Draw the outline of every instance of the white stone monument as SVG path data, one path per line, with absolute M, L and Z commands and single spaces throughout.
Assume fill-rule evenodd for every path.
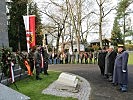
M 57 80 L 58 83 L 68 86 L 76 88 L 77 84 L 78 84 L 78 80 L 75 75 L 73 75 L 66 73 L 62 72 Z

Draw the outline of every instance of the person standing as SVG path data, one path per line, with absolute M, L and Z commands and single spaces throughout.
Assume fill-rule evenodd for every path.
M 120 85 L 120 90 L 123 92 L 127 92 L 128 86 L 128 68 L 127 63 L 128 65 L 128 59 L 129 55 L 127 51 L 124 50 L 124 45 L 118 45 L 118 52 L 117 56 L 115 60 L 114 68 L 113 79 L 113 84 L 117 84 Z
M 109 78 L 108 79 L 109 82 L 112 82 L 113 78 L 113 74 L 114 66 L 115 59 L 117 55 L 116 51 L 114 50 L 114 46 L 110 46 L 109 49 L 110 54 L 109 57 L 109 61 L 108 72 L 107 73 Z
M 80 61 L 82 65 L 83 63 L 84 56 L 83 52 L 80 52 Z
M 80 63 L 79 62 L 79 54 L 76 48 L 75 50 L 75 54 L 76 64 Z
M 89 56 L 87 52 L 84 53 L 85 60 L 85 64 L 88 64 L 88 56 Z
M 97 63 L 97 59 L 98 55 L 97 51 L 94 51 L 94 64 Z
M 41 67 L 41 58 L 40 47 L 37 47 L 35 52 L 34 55 L 35 64 L 36 72 L 36 80 L 41 80 L 41 78 L 39 76 L 41 69 L 40 65 Z
M 34 50 L 35 52 L 34 48 L 30 48 L 30 52 L 28 54 L 28 58 L 31 71 L 31 73 L 33 73 L 34 67 Z
M 91 50 L 89 53 L 89 64 L 93 64 L 92 63 L 93 54 Z
M 106 50 L 105 46 L 102 50 L 100 47 L 98 57 L 98 65 L 100 69 L 101 73 L 101 75 L 105 76 L 104 75 L 105 67 L 105 58 L 107 53 Z
M 44 64 L 43 66 L 44 74 L 45 75 L 49 75 L 47 71 L 48 69 L 48 59 L 49 61 L 48 57 L 49 59 L 49 55 L 43 46 L 42 48 L 41 46 L 41 50 L 43 58 L 44 62 L 43 60 Z

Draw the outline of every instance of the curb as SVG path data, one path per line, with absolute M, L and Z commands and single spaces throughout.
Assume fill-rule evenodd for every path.
M 45 89 L 41 92 L 44 94 L 48 94 L 57 96 L 66 97 L 70 97 L 77 98 L 79 100 L 89 100 L 90 93 L 91 89 L 90 84 L 86 79 L 78 75 L 73 74 L 67 72 L 63 72 L 66 73 L 71 74 L 71 75 L 75 75 L 79 80 L 80 87 L 79 92 L 75 93 L 73 93 L 69 91 L 63 90 L 58 90 L 60 89 L 57 90 L 56 86 L 57 86 L 61 85 L 55 81 L 51 84 L 48 86 L 49 87 Z

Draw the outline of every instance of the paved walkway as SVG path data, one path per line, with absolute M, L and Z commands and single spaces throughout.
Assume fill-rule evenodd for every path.
M 133 66 L 129 66 L 129 88 L 128 92 L 122 93 L 118 91 L 118 87 L 111 86 L 113 85 L 105 79 L 100 75 L 100 71 L 97 65 L 91 64 L 64 64 L 62 65 L 49 65 L 49 70 L 60 71 L 72 73 L 80 76 L 86 79 L 90 83 L 91 87 L 91 92 L 90 99 L 88 100 L 133 100 Z

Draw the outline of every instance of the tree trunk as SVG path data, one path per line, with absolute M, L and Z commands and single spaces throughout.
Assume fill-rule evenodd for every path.
M 100 13 L 99 24 L 99 35 L 100 45 L 101 49 L 103 45 L 102 44 L 102 0 L 100 0 L 100 6 L 99 4 L 100 9 Z

